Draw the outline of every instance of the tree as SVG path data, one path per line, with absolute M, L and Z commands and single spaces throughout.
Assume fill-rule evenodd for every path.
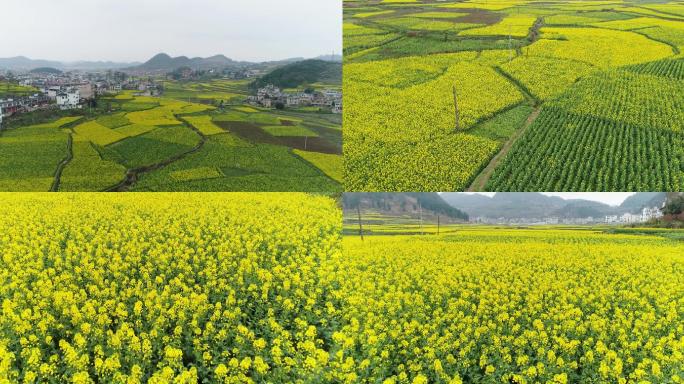
M 279 110 L 284 110 L 285 106 L 283 102 L 276 102 L 275 104 L 275 108 Z
M 684 195 L 678 194 L 678 195 L 670 197 L 665 205 L 662 210 L 663 214 L 670 215 L 678 215 L 684 212 Z

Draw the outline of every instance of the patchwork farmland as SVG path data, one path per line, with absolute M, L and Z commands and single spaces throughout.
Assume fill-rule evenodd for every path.
M 99 99 L 97 108 L 80 111 L 61 111 L 58 118 L 52 114 L 35 124 L 8 125 L 0 133 L 0 191 L 323 191 L 340 191 L 342 170 L 341 119 L 339 115 L 308 109 L 280 111 L 253 107 L 243 104 L 248 92 L 246 82 L 238 80 L 213 80 L 204 82 L 166 81 L 164 94 L 159 97 L 136 95 L 132 90 Z
M 393 0 L 348 0 L 344 2 L 345 95 L 345 182 L 348 191 L 462 191 L 671 191 L 684 189 L 684 5 L 678 2 L 648 2 L 621 0 L 538 1 L 534 0 L 459 1 Z

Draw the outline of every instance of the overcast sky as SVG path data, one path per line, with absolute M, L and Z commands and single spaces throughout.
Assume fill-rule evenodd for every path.
M 30 58 L 64 61 L 90 60 L 95 61 L 145 61 L 157 53 L 164 52 L 173 56 L 206 57 L 220 53 L 237 60 L 264 61 L 298 57 L 312 57 L 342 51 L 342 0 L 58 0 L 2 0 L 0 11 L 0 57 L 26 56 Z
M 565 199 L 583 199 L 596 201 L 616 206 L 621 204 L 626 198 L 634 194 L 633 192 L 574 192 L 570 193 L 556 192 L 543 192 L 543 194 L 553 196 L 558 196 Z M 479 193 L 490 196 L 495 194 L 493 193 Z

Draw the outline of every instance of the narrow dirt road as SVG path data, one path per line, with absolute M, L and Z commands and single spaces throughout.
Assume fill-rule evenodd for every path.
M 496 154 L 485 168 L 479 174 L 467 190 L 469 192 L 483 191 L 485 186 L 499 163 L 510 150 L 515 141 L 523 134 L 539 115 L 541 107 L 537 106 L 534 110 L 528 117 L 523 127 L 517 130 L 503 146 L 501 150 Z
M 140 175 L 146 173 L 157 170 L 182 159 L 189 155 L 202 149 L 208 138 L 196 128 L 181 118 L 177 115 L 175 115 L 176 118 L 193 131 L 200 137 L 200 140 L 196 146 L 189 150 L 153 164 L 130 169 L 127 170 L 124 179 L 117 184 L 104 190 L 106 192 L 125 192 L 138 181 Z
M 52 192 L 58 192 L 61 180 L 61 176 L 64 169 L 73 158 L 73 138 L 71 132 L 68 136 L 67 147 L 67 156 L 59 163 L 54 176 L 54 180 L 50 190 Z

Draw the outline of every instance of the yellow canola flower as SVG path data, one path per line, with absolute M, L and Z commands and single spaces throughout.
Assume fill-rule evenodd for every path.
M 320 369 L 331 359 L 323 346 L 333 344 L 329 337 L 335 329 L 323 318 L 339 301 L 325 294 L 320 266 L 340 251 L 341 214 L 334 200 L 327 197 L 293 193 L 264 194 L 244 193 L 23 194 L 0 193 L 0 311 L 0 383 L 37 382 L 72 383 L 176 383 L 225 382 L 230 383 L 295 382 L 318 374 L 301 364 L 307 360 Z
M 473 382 L 568 383 L 596 381 L 622 383 L 646 381 L 659 382 L 680 380 L 684 342 L 684 311 L 672 311 L 672 303 L 684 304 L 684 243 L 655 235 L 610 234 L 580 229 L 511 229 L 465 226 L 457 231 L 437 236 L 369 236 L 363 241 L 352 235 L 343 240 L 344 252 L 323 272 L 339 286 L 332 294 L 345 300 L 340 309 L 345 324 L 332 336 L 336 348 L 358 361 L 370 360 L 367 382 L 379 382 L 393 376 L 400 382 L 420 381 L 424 375 L 428 382 L 456 382 L 462 377 Z M 377 335 L 378 340 L 371 344 L 369 335 Z

